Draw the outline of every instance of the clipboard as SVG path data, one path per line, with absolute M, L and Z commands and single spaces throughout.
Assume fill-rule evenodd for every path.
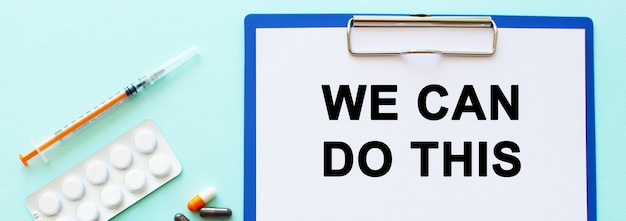
M 250 14 L 245 22 L 244 220 L 589 220 L 596 221 L 596 198 L 593 27 L 591 19 L 582 17 L 490 16 L 413 16 L 405 15 L 363 16 L 348 14 Z

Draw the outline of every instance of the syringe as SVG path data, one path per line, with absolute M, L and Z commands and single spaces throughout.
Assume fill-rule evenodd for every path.
M 141 89 L 153 83 L 177 68 L 188 60 L 198 54 L 198 50 L 197 47 L 193 46 L 174 58 L 168 61 L 140 78 L 138 84 L 132 84 L 128 87 L 118 93 L 78 118 L 59 130 L 51 137 L 41 144 L 36 146 L 35 149 L 24 156 L 19 153 L 19 158 L 24 165 L 28 167 L 28 161 L 35 156 L 39 154 L 46 163 L 48 159 L 43 155 L 43 151 L 68 135 L 74 132 L 94 119 L 105 111 L 110 109 L 122 101 L 136 93 Z

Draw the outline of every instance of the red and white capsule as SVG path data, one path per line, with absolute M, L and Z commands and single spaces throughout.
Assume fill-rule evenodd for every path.
M 192 198 L 188 203 L 188 209 L 193 212 L 195 212 L 199 210 L 204 206 L 212 199 L 215 197 L 216 193 L 216 189 L 213 187 L 208 187 L 200 193 Z

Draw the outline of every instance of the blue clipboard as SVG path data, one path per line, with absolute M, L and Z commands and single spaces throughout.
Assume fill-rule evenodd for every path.
M 260 177 L 257 171 L 259 150 L 257 144 L 261 130 L 256 123 L 261 120 L 257 113 L 260 104 L 258 90 L 259 64 L 258 48 L 262 46 L 258 37 L 258 31 L 262 29 L 326 28 L 346 28 L 349 20 L 355 15 L 349 14 L 249 14 L 245 20 L 245 97 L 244 140 L 244 220 L 248 221 L 261 220 L 268 220 L 257 218 L 261 211 L 257 196 L 262 193 L 258 188 L 258 181 L 262 179 L 269 179 L 273 177 Z M 498 28 L 525 29 L 575 29 L 584 31 L 584 88 L 580 87 L 584 94 L 584 121 L 585 126 L 584 137 L 586 142 L 584 154 L 586 171 L 579 171 L 586 176 L 586 220 L 593 221 L 597 220 L 596 189 L 595 133 L 594 88 L 593 24 L 591 19 L 582 17 L 550 17 L 528 16 L 491 16 Z M 279 219 L 290 220 L 301 220 L 300 218 L 288 217 L 280 217 L 280 211 L 274 211 Z M 404 217 L 406 219 L 420 219 L 420 216 Z M 352 173 L 359 173 L 358 168 L 354 168 Z M 358 148 L 362 144 L 354 144 L 354 149 Z M 372 201 L 376 204 L 384 204 L 385 202 Z M 324 213 L 323 209 L 318 209 L 320 213 Z M 535 201 L 541 197 L 534 196 Z M 281 82 L 281 79 L 276 79 L 275 82 Z M 295 205 L 301 202 L 290 202 Z M 326 220 L 334 220 L 332 216 Z M 358 149 L 354 151 L 356 156 Z M 472 220 L 471 216 L 468 220 Z

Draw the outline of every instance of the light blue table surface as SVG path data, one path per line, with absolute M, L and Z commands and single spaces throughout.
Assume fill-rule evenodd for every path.
M 182 163 L 183 171 L 181 175 L 117 216 L 114 220 L 173 220 L 174 213 L 181 212 L 193 220 L 201 220 L 198 215 L 187 211 L 186 202 L 208 185 L 218 189 L 217 197 L 208 205 L 232 208 L 234 214 L 229 220 L 243 220 L 244 16 L 250 13 L 377 13 L 486 14 L 578 16 L 590 17 L 594 20 L 597 153 L 597 187 L 598 220 L 626 220 L 626 140 L 626 87 L 625 60 L 626 48 L 624 15 L 626 3 L 606 0 L 568 1 L 563 0 L 545 1 L 532 0 L 520 1 L 485 0 L 471 1 L 432 0 L 428 1 L 338 1 L 330 0 L 308 1 L 267 0 L 195 1 L 133 1 L 81 2 L 59 1 L 39 3 L 28 1 L 0 1 L 0 168 L 6 170 L 0 178 L 1 186 L 0 216 L 4 220 L 30 220 L 24 203 L 27 196 L 87 157 L 144 119 L 152 119 L 157 123 Z M 201 55 L 157 83 L 47 151 L 50 162 L 46 164 L 36 157 L 26 169 L 17 157 L 32 150 L 31 138 L 42 142 L 58 129 L 125 87 L 147 72 L 193 45 L 199 46 Z

